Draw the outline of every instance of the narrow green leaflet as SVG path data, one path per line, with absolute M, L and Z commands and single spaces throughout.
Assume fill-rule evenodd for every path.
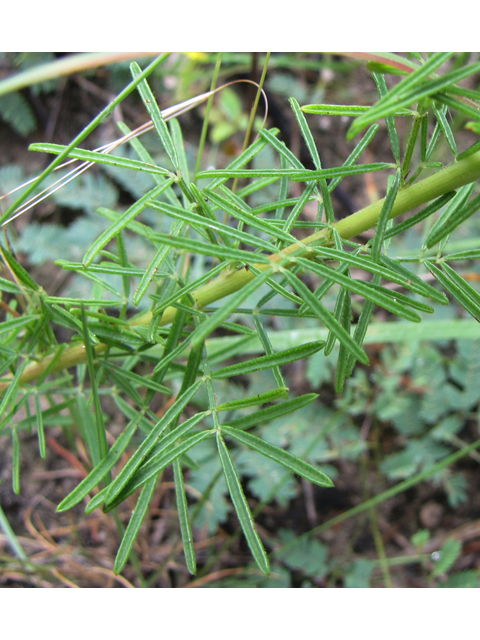
M 85 514 L 89 514 L 103 504 L 107 495 L 108 495 L 109 485 L 101 490 L 90 500 L 85 508 Z
M 225 268 L 225 264 L 219 264 L 204 275 L 188 284 L 177 289 L 174 294 L 161 301 L 161 303 L 155 306 L 152 312 L 154 316 L 162 314 L 164 310 L 171 306 L 176 302 L 180 301 L 184 296 L 198 288 L 202 285 L 210 280 L 221 272 Z M 157 300 L 159 297 L 153 294 L 151 295 L 152 299 Z
M 269 368 L 282 365 L 309 357 L 323 348 L 325 343 L 321 341 L 309 343 L 290 349 L 264 356 L 241 363 L 225 367 L 214 372 L 210 375 L 213 379 L 226 378 Z
M 112 225 L 97 238 L 85 254 L 83 261 L 84 266 L 88 266 L 99 252 L 121 231 L 147 206 L 148 201 L 158 196 L 174 182 L 173 178 L 160 185 L 158 185 L 148 192 L 134 204 Z
M 303 170 L 304 168 L 302 164 L 297 158 L 286 146 L 284 142 L 277 139 L 271 132 L 264 129 L 260 129 L 259 135 L 265 140 L 285 159 L 287 163 L 294 167 L 298 169 Z
M 114 481 L 110 484 L 108 498 L 105 502 L 110 503 L 119 493 L 142 463 L 145 457 L 151 450 L 156 445 L 157 439 L 162 433 L 180 414 L 188 403 L 193 397 L 203 383 L 203 380 L 199 380 L 186 391 L 182 396 L 178 398 L 170 408 L 166 411 L 164 415 L 152 429 L 150 433 L 133 455 Z
M 443 225 L 436 228 L 434 234 L 432 229 L 432 232 L 429 236 L 426 242 L 427 248 L 431 248 L 441 240 L 452 233 L 456 228 L 480 209 L 480 194 L 479 194 L 469 202 L 467 206 L 458 208 L 448 219 Z
M 367 271 L 380 276 L 402 286 L 407 289 L 420 295 L 434 299 L 439 302 L 445 303 L 445 296 L 432 288 L 434 287 L 427 288 L 422 280 L 417 276 L 409 271 L 407 275 L 393 270 L 382 264 L 375 263 L 368 257 L 361 256 L 327 247 L 314 247 L 315 253 L 322 257 L 339 261 Z
M 456 252 L 450 254 L 444 255 L 443 258 L 444 261 L 453 261 L 460 260 L 460 261 L 476 259 L 480 259 L 480 250 L 468 250 L 464 251 Z
M 202 323 L 195 331 L 195 336 L 193 339 L 193 347 L 206 339 L 214 329 L 218 327 L 223 321 L 229 317 L 240 304 L 244 300 L 258 289 L 273 273 L 273 269 L 268 269 L 258 276 L 257 276 L 241 289 L 231 296 L 229 300 Z
M 284 387 L 269 391 L 253 396 L 231 401 L 217 405 L 217 411 L 227 411 L 254 406 L 273 401 L 282 397 L 287 397 L 288 392 L 288 388 Z
M 353 116 L 358 116 L 368 111 L 372 107 L 366 106 L 348 105 L 346 106 L 342 105 L 322 104 L 314 104 L 310 105 L 305 105 L 300 108 L 305 113 L 321 115 Z M 411 109 L 399 109 L 391 115 L 397 116 L 414 115 Z
M 266 146 L 267 142 L 263 139 L 260 138 L 252 144 L 237 158 L 227 167 L 226 171 L 236 170 L 246 165 Z M 222 176 L 217 176 L 214 171 L 214 176 L 207 176 L 217 178 L 207 186 L 213 190 L 229 178 Z M 279 129 L 270 129 L 270 133 L 274 136 L 278 135 Z M 197 180 L 201 178 L 201 172 L 197 173 Z M 272 176 L 276 180 L 276 176 Z
M 39 447 L 39 452 L 42 459 L 46 459 L 46 449 L 44 427 L 42 410 L 40 402 L 40 397 L 37 392 L 34 397 L 35 401 L 36 420 L 37 430 L 38 443 Z
M 142 469 L 155 462 L 163 456 L 168 449 L 172 447 L 175 443 L 183 438 L 187 434 L 202 420 L 210 414 L 210 411 L 205 411 L 197 414 L 188 419 L 162 437 L 142 462 L 141 470 Z
M 203 191 L 214 204 L 237 219 L 248 225 L 274 237 L 285 241 L 290 244 L 295 242 L 296 238 L 290 234 L 270 224 L 270 222 L 255 215 L 251 211 L 246 209 L 245 204 L 243 207 L 237 206 L 232 197 L 234 194 L 225 187 L 220 187 L 222 195 L 207 189 Z M 275 247 L 274 252 L 278 251 Z
M 92 434 L 94 446 L 91 452 L 93 462 L 96 466 L 107 454 L 107 445 L 105 424 L 99 396 L 98 382 L 95 374 L 94 351 L 91 343 L 89 330 L 87 330 L 87 321 L 83 305 L 81 311 L 81 316 L 83 332 L 83 341 L 84 341 L 88 372 L 90 377 L 91 391 L 95 415 L 95 428 Z
M 10 281 L 0 277 L 0 290 L 3 291 L 10 293 L 17 294 L 21 294 L 22 292 L 21 288 L 17 285 L 14 283 Z
M 285 450 L 269 443 L 254 435 L 244 431 L 233 429 L 227 426 L 222 426 L 222 434 L 229 436 L 239 442 L 273 460 L 291 471 L 312 482 L 320 486 L 330 487 L 334 485 L 331 479 L 310 464 L 305 462 L 296 456 Z
M 328 280 L 333 280 L 333 281 L 375 303 L 387 310 L 413 322 L 420 322 L 420 318 L 416 313 L 405 308 L 404 304 L 396 301 L 400 298 L 400 294 L 395 299 L 395 294 L 380 287 L 375 287 L 361 280 L 356 280 L 326 266 L 309 261 L 302 258 L 296 258 L 299 264 Z
M 20 263 L 16 259 L 11 253 L 0 244 L 0 253 L 5 263 L 13 272 L 18 279 L 23 285 L 25 287 L 34 291 L 38 291 L 40 287 L 33 279 Z M 0 221 L 8 214 L 8 210 L 0 219 Z
M 35 315 L 23 315 L 19 317 L 0 323 L 0 334 L 7 333 L 12 331 L 17 330 L 33 322 L 39 322 L 39 316 Z
M 428 217 L 442 207 L 455 196 L 455 192 L 453 191 L 440 197 L 429 205 L 427 207 L 411 217 L 387 230 L 384 236 L 384 241 L 416 225 Z
M 301 111 L 299 103 L 295 98 L 291 97 L 289 101 L 297 122 L 314 164 L 318 171 L 322 168 L 319 154 L 312 134 L 305 117 Z
M 447 265 L 442 265 L 442 269 L 448 267 L 448 274 L 445 273 L 429 261 L 424 261 L 425 265 L 440 283 L 465 310 L 469 313 L 480 323 L 480 303 L 477 298 L 479 295 L 466 281 L 457 274 Z
M 24 369 L 27 364 L 27 360 L 25 360 L 19 365 L 17 365 L 17 369 L 14 376 L 11 380 L 9 385 L 5 391 L 2 399 L 0 405 L 0 417 L 2 417 L 9 404 L 10 400 L 16 397 L 16 392 L 17 394 L 20 379 Z
M 172 179 L 172 173 L 166 169 L 140 161 L 123 157 L 116 156 L 105 153 L 75 148 L 68 152 L 67 157 L 112 166 L 168 177 Z M 30 151 L 35 151 L 56 154 L 60 154 L 68 147 L 61 145 L 50 143 L 35 143 L 29 146 Z
M 182 470 L 180 461 L 177 457 L 173 463 L 174 477 L 176 497 L 177 508 L 183 545 L 185 558 L 188 570 L 192 575 L 196 575 L 196 564 L 195 551 L 193 541 L 193 537 L 188 510 L 188 506 Z
M 422 282 L 420 278 L 402 265 L 398 260 L 394 260 L 383 254 L 382 253 L 380 260 L 381 263 L 388 268 L 398 272 L 400 274 L 409 278 L 414 282 Z M 432 286 L 425 282 L 423 284 L 425 293 L 420 294 L 447 306 L 449 303 L 448 299 L 443 292 L 438 291 Z
M 373 239 L 371 253 L 373 262 L 379 262 L 379 260 L 383 244 L 387 223 L 397 195 L 401 179 L 401 172 L 398 168 L 394 177 L 389 186 L 375 230 L 375 234 Z
M 115 559 L 114 568 L 115 574 L 119 574 L 126 564 L 134 543 L 146 514 L 157 482 L 157 477 L 154 477 L 144 486 L 123 537 Z
M 146 293 L 151 283 L 157 276 L 158 270 L 167 260 L 171 252 L 171 248 L 167 245 L 159 248 L 147 268 L 142 275 L 141 280 L 133 296 L 133 304 L 137 307 Z M 179 236 L 184 226 L 183 222 L 178 222 L 171 227 L 171 236 Z
M 218 231 L 247 244 L 267 251 L 271 253 L 276 253 L 276 246 L 257 237 L 216 221 L 211 220 L 199 215 L 170 205 L 166 203 L 157 203 L 152 201 L 148 205 L 149 207 L 167 215 L 174 217 L 190 224 Z M 290 238 L 290 242 L 294 241 L 294 238 Z
M 130 422 L 111 448 L 106 456 L 88 475 L 58 506 L 56 510 L 58 512 L 66 511 L 80 502 L 94 487 L 98 485 L 105 476 L 115 465 L 127 447 L 136 430 L 142 414 L 138 413 L 137 417 Z
M 438 100 L 445 105 L 454 109 L 460 112 L 477 121 L 480 120 L 480 114 L 479 110 L 475 107 L 446 93 L 441 92 L 437 96 Z M 460 154 L 456 159 L 460 159 Z M 450 91 L 450 88 L 447 89 Z
M 55 263 L 64 269 L 74 271 L 81 273 L 85 271 L 89 271 L 93 273 L 99 273 L 123 276 L 131 276 L 140 277 L 144 274 L 144 269 L 127 266 L 118 265 L 112 262 L 104 262 L 97 264 L 90 264 L 86 269 L 82 263 L 70 262 L 66 260 L 56 260 Z M 169 274 L 161 272 L 157 272 L 157 277 L 164 277 Z
M 441 214 L 431 227 L 424 241 L 423 246 L 429 248 L 432 244 L 431 237 L 437 237 L 439 233 L 442 233 L 444 226 L 450 219 L 454 215 L 466 205 L 475 187 L 475 183 L 472 183 L 460 188 L 456 193 L 448 206 Z
M 227 448 L 221 436 L 217 434 L 217 445 L 222 466 L 229 491 L 236 512 L 248 544 L 254 558 L 261 571 L 268 576 L 270 573 L 270 569 L 267 555 L 253 523 L 253 519 L 239 479 Z
M 334 310 L 333 315 L 338 322 L 344 326 L 342 322 L 343 312 L 347 297 L 350 298 L 350 294 L 348 290 L 344 287 L 342 287 L 337 297 Z M 325 343 L 324 353 L 326 357 L 330 355 L 335 345 L 336 340 L 336 336 L 330 331 L 327 339 Z
M 450 81 L 450 73 L 442 78 L 438 78 L 434 81 L 425 80 L 430 75 L 453 54 L 440 52 L 432 56 L 420 67 L 401 81 L 384 96 L 366 113 L 356 118 L 347 135 L 347 139 L 352 139 L 362 128 L 387 115 L 392 115 L 397 110 L 417 101 L 421 98 L 437 91 L 460 79 L 456 78 Z M 469 70 L 466 75 L 470 74 Z
M 358 359 L 365 364 L 369 363 L 368 357 L 361 347 L 357 344 L 330 312 L 325 308 L 303 282 L 296 276 L 285 269 L 284 274 L 290 282 L 291 286 L 295 288 L 308 305 L 312 311 L 330 330 L 338 340 L 342 344 Z
M 432 107 L 436 117 L 439 125 L 455 158 L 458 153 L 454 135 L 449 124 L 445 115 L 442 110 L 438 109 L 434 102 Z
M 197 444 L 210 437 L 214 434 L 213 430 L 205 430 L 188 437 L 177 445 L 170 448 L 164 455 L 159 457 L 147 465 L 141 467 L 116 496 L 110 501 L 104 500 L 104 504 L 103 511 L 106 513 L 112 510 L 138 489 L 172 463 L 175 459 L 180 457 Z
M 253 317 L 258 336 L 261 342 L 267 356 L 274 355 L 274 351 L 272 347 L 270 339 L 266 330 L 258 314 L 254 314 Z M 274 377 L 278 388 L 284 388 L 287 386 L 283 376 L 278 365 L 274 365 L 271 369 L 272 373 Z
M 228 426 L 237 429 L 246 429 L 291 413 L 309 404 L 317 398 L 317 394 L 311 393 L 274 405 L 234 420 L 228 420 Z
M 20 444 L 17 431 L 15 427 L 11 429 L 12 441 L 12 487 L 13 491 L 16 495 L 20 495 Z
M 258 263 L 269 264 L 270 262 L 267 255 L 240 250 L 220 245 L 216 245 L 182 237 L 176 237 L 166 234 L 154 233 L 151 238 L 153 241 L 175 247 L 184 251 L 230 260 L 237 260 L 249 263 L 253 261 Z
M 232 178 L 275 177 L 280 178 L 284 176 L 289 178 L 295 182 L 308 182 L 314 180 L 327 179 L 362 174 L 393 168 L 396 166 L 391 163 L 379 162 L 360 165 L 348 166 L 344 166 L 319 170 L 280 169 L 274 170 L 231 170 L 227 169 L 223 170 L 206 170 L 198 173 L 198 178 L 210 178 L 219 177 L 227 179 Z
M 385 117 L 385 119 L 393 155 L 397 165 L 400 165 L 400 145 L 399 138 L 393 115 L 393 113 Z M 388 91 L 384 75 L 381 73 L 371 72 L 381 98 L 387 95 Z
M 155 162 L 138 137 L 130 139 L 129 143 L 142 161 L 148 164 L 155 165 Z M 165 191 L 165 195 L 173 205 L 179 205 L 180 203 L 172 188 L 169 188 Z M 117 125 L 124 136 L 130 134 L 131 130 L 122 122 L 117 122 Z M 162 184 L 166 178 L 156 174 L 151 174 L 153 179 L 158 184 Z
M 180 169 L 177 153 L 174 144 L 157 103 L 154 95 L 145 78 L 138 85 L 138 90 L 155 127 L 156 132 L 159 136 L 165 150 L 176 172 Z M 136 80 L 142 73 L 141 69 L 137 63 L 133 62 L 130 66 L 132 75 Z

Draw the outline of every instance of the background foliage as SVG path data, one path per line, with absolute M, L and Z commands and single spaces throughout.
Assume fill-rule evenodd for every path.
M 239 163 L 254 93 L 237 84 L 218 93 L 209 114 L 211 124 L 201 163 L 197 166 L 205 104 L 164 126 L 146 86 L 120 103 L 80 148 L 94 149 L 118 136 L 117 123 L 142 124 L 149 109 L 158 126 L 138 143 L 113 151 L 123 165 L 140 160 L 168 170 L 164 175 L 99 164 L 8 225 L 4 243 L 2 377 L 17 376 L 2 396 L 2 527 L 3 531 L 2 580 L 7 584 L 255 587 L 478 586 L 478 563 L 476 559 L 478 454 L 466 445 L 477 440 L 480 336 L 478 318 L 478 186 L 466 184 L 413 226 L 396 236 L 385 207 L 376 234 L 366 229 L 350 244 L 333 233 L 333 246 L 351 259 L 340 266 L 320 243 L 316 262 L 300 260 L 272 279 L 261 272 L 261 254 L 272 253 L 387 195 L 392 206 L 397 189 L 446 165 L 474 143 L 479 62 L 470 55 L 401 56 L 402 64 L 418 65 L 416 79 L 401 92 L 392 69 L 335 56 L 280 53 L 269 58 L 266 84 L 271 120 L 243 163 Z M 3 133 L 18 151 L 34 141 L 68 144 L 142 69 L 123 61 L 69 78 L 55 78 L 0 96 Z M 217 68 L 218 81 L 260 77 L 264 56 L 237 54 L 205 55 L 167 57 L 147 78 L 163 109 L 208 90 Z M 23 368 L 54 352 L 60 360 L 67 342 L 87 345 L 87 357 L 73 368 L 18 385 Z M 30 156 L 1 158 L 0 187 L 5 194 L 46 167 Z M 53 54 L 5 54 L 1 60 L 5 71 L 23 71 L 55 60 Z M 245 281 L 224 300 L 214 290 L 223 284 L 219 263 L 227 261 Z M 370 364 L 352 365 L 364 356 L 350 323 L 374 314 L 363 344 Z M 363 170 L 334 174 L 356 148 Z M 327 111 L 325 105 L 377 105 L 371 111 Z M 207 300 L 192 314 L 192 293 L 203 286 Z M 161 313 L 174 302 L 178 311 L 171 331 Z M 251 182 L 225 182 L 240 168 Z M 1 203 L 4 218 L 15 199 L 11 195 Z M 86 494 L 99 489 L 85 516 Z M 450 255 L 454 275 L 438 260 Z M 379 264 L 391 286 L 380 286 Z M 219 278 L 209 290 L 209 270 Z M 257 405 L 244 400 L 265 393 Z M 53 183 L 58 174 L 49 174 L 43 184 Z M 160 193 L 171 174 L 177 179 Z M 140 211 L 134 207 L 151 191 Z M 129 490 L 144 485 L 140 497 Z

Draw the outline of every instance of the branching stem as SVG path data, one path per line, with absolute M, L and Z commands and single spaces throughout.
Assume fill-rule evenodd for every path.
M 390 217 L 397 217 L 480 178 L 480 151 L 459 161 L 455 162 L 431 176 L 400 191 L 394 203 Z M 250 269 L 243 268 L 238 270 L 225 272 L 191 294 L 196 303 L 196 308 L 201 309 L 239 290 L 256 276 Z M 382 199 L 336 223 L 334 227 L 343 239 L 350 239 L 376 226 L 384 200 Z M 282 252 L 269 256 L 272 262 L 279 263 L 289 255 L 308 255 L 308 246 L 325 242 L 328 231 L 322 230 L 297 243 L 284 248 Z M 76 344 L 65 350 L 51 371 L 56 371 L 82 363 L 87 361 L 84 344 Z M 21 377 L 21 383 L 28 383 L 40 376 L 46 370 L 54 356 L 48 356 L 40 361 L 29 364 L 25 369 Z M 148 312 L 130 320 L 130 327 L 149 325 L 152 319 L 152 314 Z M 174 307 L 169 307 L 165 311 L 158 326 L 164 326 L 171 323 L 177 311 Z M 96 356 L 101 354 L 108 348 L 103 344 L 96 344 L 95 349 Z M 258 270 L 263 271 L 270 267 L 265 264 L 254 264 Z M 4 381 L 0 386 L 0 391 L 5 390 L 10 383 Z

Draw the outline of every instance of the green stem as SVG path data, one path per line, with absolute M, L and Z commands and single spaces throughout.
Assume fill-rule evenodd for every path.
M 480 178 L 480 151 L 453 163 L 446 168 L 427 178 L 399 192 L 391 211 L 390 218 L 397 217 Z M 243 268 L 235 271 L 227 271 L 192 293 L 196 308 L 200 309 L 237 291 L 251 281 L 255 276 L 251 269 Z M 376 226 L 385 199 L 383 199 L 335 223 L 335 229 L 343 239 L 350 239 Z M 303 240 L 301 244 L 297 243 L 284 248 L 281 253 L 271 255 L 270 260 L 274 263 L 279 263 L 289 254 L 304 254 L 308 252 L 308 246 L 324 241 L 329 231 L 321 230 Z M 84 344 L 77 344 L 66 349 L 52 369 L 56 371 L 85 362 L 86 356 Z M 46 370 L 54 356 L 48 356 L 39 362 L 28 364 L 21 377 L 21 383 L 26 383 L 35 379 Z M 132 319 L 129 326 L 133 327 L 150 324 L 152 317 L 151 311 Z M 170 306 L 165 311 L 158 326 L 164 326 L 171 323 L 178 310 Z M 106 344 L 97 344 L 94 352 L 99 355 L 105 352 Z M 270 267 L 265 264 L 255 264 L 257 270 L 264 271 Z M 2 382 L 0 386 L 0 391 L 8 388 L 9 382 Z
M 208 129 L 209 119 L 211 109 L 213 102 L 214 94 L 212 93 L 207 102 L 203 124 L 200 139 L 194 175 L 195 175 L 194 180 L 196 184 L 196 174 L 199 172 L 205 143 Z M 210 91 L 213 92 L 216 88 L 217 81 L 221 65 L 222 53 L 218 53 L 217 59 L 210 88 Z

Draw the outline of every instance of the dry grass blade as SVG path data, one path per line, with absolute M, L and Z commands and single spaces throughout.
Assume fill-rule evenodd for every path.
M 64 176 L 26 202 L 13 212 L 12 216 L 1 225 L 3 227 L 47 198 L 93 166 L 95 162 L 82 162 L 79 166 L 71 170 Z M 164 122 L 177 117 L 204 102 L 211 96 L 232 84 L 244 82 L 258 86 L 255 82 L 248 80 L 237 80 L 225 84 L 213 90 L 201 94 L 161 111 Z M 93 151 L 108 154 L 122 145 L 154 128 L 152 119 L 136 129 L 112 142 L 97 148 Z M 27 181 L 5 194 L 0 196 L 0 201 L 28 186 L 38 179 L 38 176 Z M 54 171 L 60 170 L 76 162 L 76 159 L 71 159 L 56 167 Z M 262 126 L 265 124 L 268 108 L 267 98 L 263 90 L 261 90 L 264 98 L 266 107 L 264 120 Z

